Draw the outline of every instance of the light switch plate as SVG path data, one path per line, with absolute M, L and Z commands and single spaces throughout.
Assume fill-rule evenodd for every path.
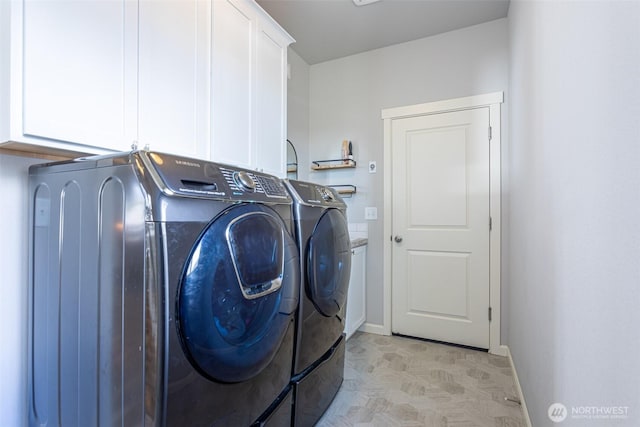
M 377 220 L 377 208 L 375 207 L 365 207 L 365 220 Z

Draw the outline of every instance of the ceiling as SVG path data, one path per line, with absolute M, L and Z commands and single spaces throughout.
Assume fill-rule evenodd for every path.
M 296 41 L 291 48 L 310 65 L 370 50 L 417 39 L 486 22 L 507 16 L 509 0 L 385 0 L 362 6 L 356 6 L 352 0 L 256 0 Z

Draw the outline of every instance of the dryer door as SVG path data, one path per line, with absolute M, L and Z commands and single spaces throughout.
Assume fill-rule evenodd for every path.
M 307 294 L 319 312 L 328 317 L 338 314 L 346 302 L 350 276 L 351 260 L 351 245 L 346 220 L 343 214 L 337 209 L 328 209 L 321 217 L 316 225 L 308 243 L 307 260 Z
M 208 378 L 222 382 L 238 382 L 247 380 L 258 374 L 270 363 L 280 346 L 298 302 L 299 264 L 295 243 L 288 233 L 282 220 L 273 209 L 260 205 L 241 205 L 227 210 L 213 220 L 203 231 L 187 260 L 178 290 L 177 301 L 177 327 L 183 348 L 193 366 Z

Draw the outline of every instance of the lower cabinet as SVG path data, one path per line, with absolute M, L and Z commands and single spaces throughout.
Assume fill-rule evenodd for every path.
M 348 293 L 347 304 L 347 309 L 345 327 L 346 338 L 349 339 L 352 334 L 365 322 L 366 318 L 366 246 L 362 246 L 352 249 L 352 254 L 351 275 Z

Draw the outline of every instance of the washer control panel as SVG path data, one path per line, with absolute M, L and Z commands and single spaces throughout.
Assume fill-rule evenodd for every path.
M 243 194 L 255 194 L 273 198 L 287 198 L 288 195 L 282 183 L 278 178 L 271 176 L 243 170 L 236 170 L 226 166 L 220 166 L 220 170 L 234 196 L 240 196 Z
M 140 152 L 148 161 L 158 176 L 163 192 L 175 195 L 230 200 L 280 203 L 281 202 L 290 203 L 291 199 L 280 179 L 274 176 L 270 175 L 206 161 L 186 158 L 154 152 Z
M 233 181 L 237 187 L 243 190 L 252 192 L 256 190 L 256 183 L 249 173 L 244 171 L 237 171 L 232 173 Z
M 328 188 L 324 187 L 317 187 L 317 189 L 320 194 L 321 198 L 325 201 L 333 201 L 334 197 L 332 193 Z

